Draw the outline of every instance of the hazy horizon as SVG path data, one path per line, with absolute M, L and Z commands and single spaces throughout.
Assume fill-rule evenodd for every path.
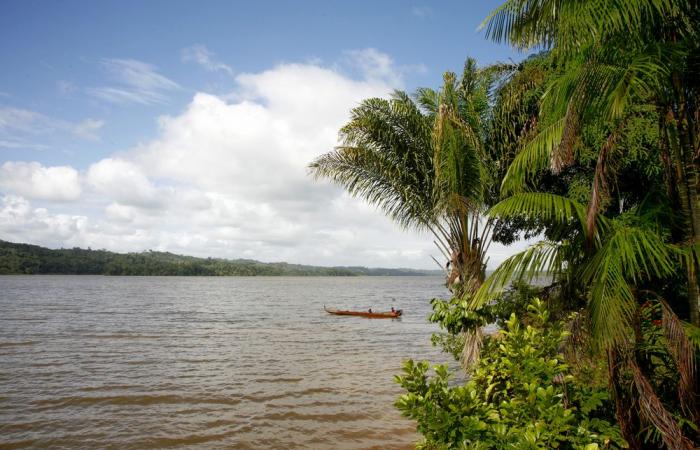
M 120 254 L 129 254 L 134 253 L 138 254 L 151 252 L 160 253 L 168 253 L 177 256 L 198 258 L 203 259 L 207 258 L 224 260 L 225 261 L 253 261 L 265 264 L 283 264 L 305 266 L 327 268 L 352 268 L 354 267 L 366 269 L 371 269 L 410 270 L 410 271 L 429 272 L 441 272 L 441 268 L 434 263 L 434 268 L 419 268 L 406 266 L 386 267 L 359 265 L 351 265 L 321 266 L 300 263 L 293 261 L 285 261 L 281 260 L 275 261 L 264 261 L 253 258 L 219 257 L 211 256 L 199 256 L 182 253 L 176 253 L 164 250 L 144 249 L 131 252 L 121 252 L 109 250 L 104 248 L 78 247 L 52 247 L 38 246 L 52 250 L 71 250 L 77 248 L 81 250 L 94 251 L 105 251 Z M 36 246 L 37 244 L 22 242 L 11 242 L 0 239 L 0 242 L 7 242 L 18 245 L 31 245 Z

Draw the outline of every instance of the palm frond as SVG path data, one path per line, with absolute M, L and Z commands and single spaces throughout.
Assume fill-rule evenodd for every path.
M 482 22 L 479 29 L 485 29 L 487 38 L 499 42 L 507 42 L 519 49 L 529 49 L 537 45 L 548 46 L 552 44 L 555 30 L 556 14 L 558 4 L 556 0 L 533 1 L 523 0 L 508 0 L 495 10 Z
M 603 264 L 597 267 L 598 270 L 591 281 L 588 305 L 588 313 L 590 318 L 592 343 L 596 346 L 603 348 L 624 343 L 629 339 L 629 332 L 636 307 L 635 298 L 630 286 L 624 277 L 619 262 L 614 260 L 603 260 Z
M 314 178 L 327 178 L 346 189 L 351 195 L 363 198 L 371 204 L 378 206 L 391 218 L 403 227 L 425 227 L 430 221 L 433 213 L 431 205 L 430 190 L 421 189 L 422 181 L 415 176 L 403 172 L 392 158 L 387 158 L 372 149 L 362 147 L 339 147 L 335 150 L 319 157 L 309 166 Z
M 508 258 L 488 277 L 472 297 L 468 301 L 469 309 L 476 310 L 493 299 L 513 282 L 518 281 L 529 282 L 539 276 L 549 276 L 555 279 L 567 268 L 564 256 L 567 249 L 567 245 L 546 241 L 542 241 L 531 246 L 527 249 Z
M 413 97 L 420 107 L 427 113 L 432 116 L 436 115 L 438 113 L 439 103 L 439 93 L 431 88 L 418 88 L 414 94 Z
M 654 278 L 662 278 L 672 276 L 675 272 L 675 261 L 679 253 L 678 248 L 666 243 L 663 239 L 655 230 L 645 227 L 609 222 L 611 228 L 606 234 L 605 242 L 592 258 L 583 272 L 584 280 L 591 281 L 596 278 L 594 273 L 604 271 L 596 265 L 606 265 L 610 261 L 614 261 L 620 268 L 621 274 L 632 282 L 637 283 Z
M 560 119 L 543 129 L 529 142 L 520 150 L 509 167 L 502 182 L 501 189 L 504 194 L 507 194 L 520 191 L 526 187 L 527 181 L 533 177 L 537 172 L 548 168 L 550 164 L 550 159 L 554 149 L 561 141 L 564 129 L 565 119 Z
M 370 203 L 378 206 L 403 227 L 425 227 L 437 214 L 432 188 L 433 178 L 431 130 L 430 120 L 425 117 L 406 93 L 397 90 L 390 100 L 376 98 L 368 99 L 352 110 L 350 122 L 341 129 L 340 136 L 344 145 L 338 147 L 333 151 L 316 159 L 310 166 L 311 173 L 317 178 L 328 178 L 347 189 L 350 194 L 364 198 Z
M 653 387 L 647 378 L 643 373 L 633 358 L 628 358 L 628 367 L 631 369 L 633 382 L 638 395 L 638 403 L 641 417 L 651 424 L 660 432 L 662 440 L 667 448 L 673 450 L 691 450 L 695 447 L 692 443 L 683 433 L 672 414 L 667 410 L 657 395 Z
M 599 152 L 595 168 L 592 191 L 586 215 L 586 234 L 590 239 L 594 236 L 597 219 L 603 200 L 609 196 L 609 178 L 611 178 L 615 170 L 612 154 L 615 148 L 615 144 L 625 126 L 626 121 L 621 121 L 617 127 L 608 137 Z
M 697 383 L 695 361 L 695 352 L 689 337 L 686 333 L 683 323 L 673 311 L 666 301 L 660 299 L 662 311 L 662 319 L 665 336 L 669 345 L 669 350 L 674 360 L 675 364 L 680 376 L 680 381 L 678 387 L 678 394 L 682 407 L 691 414 L 691 418 L 698 420 L 698 411 L 696 402 L 697 388 Z
M 658 23 L 661 17 L 675 11 L 676 7 L 674 0 L 594 0 L 582 2 L 578 1 L 548 0 L 508 0 L 490 14 L 481 25 L 479 29 L 485 29 L 487 38 L 499 42 L 507 42 L 519 49 L 528 49 L 538 46 L 549 48 L 555 44 L 558 52 L 564 54 L 572 54 L 595 39 L 602 39 L 614 35 L 625 34 L 631 39 L 643 33 L 646 25 Z
M 581 204 L 569 198 L 555 194 L 540 192 L 523 192 L 511 196 L 501 201 L 492 207 L 487 213 L 489 216 L 503 219 L 521 217 L 528 219 L 538 219 L 559 224 L 565 224 L 569 223 L 573 220 L 578 222 L 581 226 L 583 232 L 583 228 L 585 221 L 585 207 Z
M 627 333 L 631 326 L 637 301 L 632 290 L 632 285 L 646 280 L 671 276 L 675 269 L 674 262 L 677 250 L 665 243 L 657 233 L 650 229 L 611 222 L 604 241 L 600 247 L 581 269 L 581 282 L 587 286 L 591 286 L 588 306 L 594 340 L 603 346 L 623 343 L 628 337 Z

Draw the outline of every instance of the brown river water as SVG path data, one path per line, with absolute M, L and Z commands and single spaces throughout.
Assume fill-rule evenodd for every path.
M 234 277 L 228 278 L 184 277 L 16 276 L 0 276 L 0 448 L 86 448 L 395 449 L 410 448 L 419 437 L 412 422 L 402 418 L 392 404 L 403 391 L 391 380 L 407 357 L 447 363 L 448 358 L 430 345 L 430 336 L 438 327 L 426 322 L 431 297 L 447 295 L 440 277 Z M 400 320 L 332 316 L 323 311 L 323 304 L 333 307 L 384 310 L 394 306 L 405 311 Z

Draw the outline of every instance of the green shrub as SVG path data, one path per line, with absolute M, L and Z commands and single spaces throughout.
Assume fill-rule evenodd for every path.
M 619 448 L 626 447 L 612 416 L 614 408 L 605 389 L 586 385 L 575 380 L 571 370 L 558 350 L 566 335 L 562 321 L 549 322 L 549 314 L 542 302 L 536 299 L 529 306 L 524 326 L 513 313 L 498 336 L 486 340 L 479 362 L 466 383 L 454 386 L 450 384 L 450 374 L 446 365 L 435 366 L 435 376 L 428 378 L 429 363 L 409 360 L 404 365 L 403 374 L 394 378 L 407 392 L 397 400 L 396 405 L 403 415 L 417 421 L 418 429 L 425 439 L 417 447 L 427 449 L 491 449 L 495 448 L 542 449 L 552 448 L 573 449 Z

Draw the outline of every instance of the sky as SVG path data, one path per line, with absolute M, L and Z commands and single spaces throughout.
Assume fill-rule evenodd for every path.
M 348 120 L 350 110 L 366 97 L 386 97 L 395 89 L 410 91 L 422 86 L 439 87 L 444 70 L 459 72 L 468 55 L 483 65 L 523 58 L 506 46 L 490 43 L 477 28 L 499 1 L 301 1 L 96 1 L 4 0 L 0 3 L 0 214 L 0 239 L 59 248 L 86 247 L 123 252 L 157 250 L 204 257 L 245 258 L 319 265 L 436 268 L 431 256 L 440 256 L 429 235 L 399 228 L 374 207 L 348 196 L 340 187 L 310 178 L 307 167 L 314 158 L 335 148 L 339 128 Z M 508 248 L 492 245 L 489 264 L 492 268 L 523 245 Z

